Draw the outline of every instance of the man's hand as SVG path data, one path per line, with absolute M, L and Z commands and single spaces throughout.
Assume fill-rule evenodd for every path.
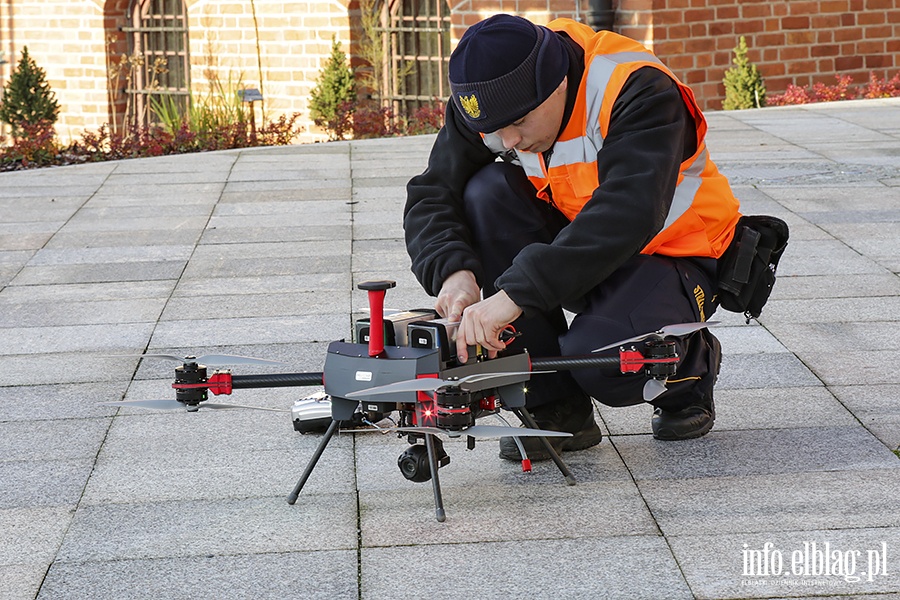
M 457 358 L 462 364 L 468 361 L 467 346 L 480 345 L 488 350 L 489 357 L 494 358 L 499 351 L 505 350 L 505 344 L 499 340 L 499 336 L 504 327 L 512 322 L 522 314 L 522 309 L 512 301 L 504 291 L 500 289 L 498 293 L 480 302 L 470 305 L 464 310 L 457 334 Z
M 460 320 L 465 308 L 478 302 L 481 296 L 481 292 L 475 277 L 471 271 L 461 270 L 450 275 L 444 282 L 437 298 L 435 309 L 441 317 L 447 318 L 450 322 L 456 322 Z

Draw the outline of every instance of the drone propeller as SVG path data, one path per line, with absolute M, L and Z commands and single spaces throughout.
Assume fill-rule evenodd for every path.
M 665 326 L 659 330 L 616 342 L 592 351 L 594 353 L 604 351 L 634 342 L 638 342 L 655 337 L 663 338 L 672 337 L 680 337 L 685 336 L 705 328 L 718 324 L 718 320 L 708 322 L 700 322 L 673 324 Z
M 169 354 L 146 353 L 148 354 L 130 355 L 145 358 L 159 358 L 181 363 L 201 363 L 210 366 L 218 366 L 244 364 L 249 365 L 269 365 L 280 366 L 286 364 L 282 362 L 236 355 L 220 354 L 214 354 L 199 356 L 180 356 Z
M 553 371 L 524 371 L 520 372 L 505 372 L 479 373 L 452 380 L 446 380 L 434 378 L 423 378 L 392 383 L 346 394 L 345 398 L 355 398 L 364 396 L 417 391 L 433 392 L 443 387 L 454 386 L 461 386 L 466 383 L 475 383 L 496 378 L 529 375 L 540 373 L 549 373 Z
M 393 432 L 406 433 L 441 434 L 453 438 L 467 436 L 484 438 L 501 436 L 516 437 L 538 436 L 543 437 L 571 437 L 572 433 L 538 429 L 504 426 L 482 425 L 475 425 L 463 430 L 447 430 L 436 427 L 411 427 L 379 428 L 352 430 L 347 430 L 354 433 L 362 433 L 377 432 L 384 433 Z
M 158 410 L 180 410 L 187 409 L 190 413 L 192 407 L 176 400 L 171 400 L 162 399 L 158 400 L 136 400 L 109 402 L 105 402 L 99 403 L 103 405 L 140 408 Z M 258 410 L 274 412 L 291 412 L 286 409 L 278 409 L 258 407 L 243 405 L 202 402 L 193 406 L 194 410 L 201 408 L 218 409 L 243 409 Z
M 717 321 L 703 322 L 684 323 L 668 325 L 655 332 L 645 334 L 624 340 L 593 350 L 594 353 L 607 350 L 634 342 L 638 342 L 653 338 L 681 337 L 720 323 Z M 643 387 L 642 394 L 644 401 L 651 402 L 667 390 L 665 379 L 652 378 L 647 381 Z
M 664 380 L 654 379 L 649 379 L 645 384 L 643 388 L 643 398 L 647 403 L 652 401 L 667 390 L 666 383 Z

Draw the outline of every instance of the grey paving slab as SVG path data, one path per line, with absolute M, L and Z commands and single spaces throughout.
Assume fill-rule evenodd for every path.
M 791 254 L 785 254 L 783 261 L 779 263 L 779 273 L 786 276 L 803 275 L 822 275 L 876 273 L 883 272 L 883 268 L 873 261 L 862 256 L 842 242 L 835 240 L 797 240 L 791 242 L 792 250 Z
M 9 250 L 35 250 L 43 248 L 54 232 L 50 231 L 40 233 L 2 233 L 3 226 L 0 223 L 0 247 Z
M 169 300 L 160 320 L 182 320 L 191 315 L 203 318 L 219 316 L 223 318 L 289 316 L 332 313 L 342 308 L 350 306 L 350 295 L 348 291 L 324 293 L 320 291 L 298 291 L 293 293 L 275 294 L 255 294 L 241 293 L 224 295 L 184 296 Z
M 319 199 L 298 199 L 294 201 L 269 201 L 218 203 L 213 214 L 221 217 L 233 216 L 242 216 L 300 214 L 315 214 L 335 212 L 347 212 L 347 201 L 342 198 L 337 200 Z
M 86 231 L 72 231 L 66 230 L 55 233 L 42 247 L 50 249 L 65 248 L 104 248 L 133 245 L 144 246 L 179 246 L 196 244 L 202 232 L 198 230 L 176 230 L 166 231 L 158 229 L 140 230 L 126 230 L 120 231 L 104 231 L 100 232 Z
M 287 180 L 278 180 L 274 181 L 228 181 L 223 192 L 239 194 L 250 192 L 284 192 L 284 196 L 288 198 L 297 197 L 303 197 L 296 192 L 298 187 L 296 182 Z M 348 177 L 336 177 L 331 179 L 321 178 L 316 178 L 315 183 L 317 189 L 329 189 L 342 192 L 349 196 L 350 190 L 350 182 Z M 315 195 L 306 195 L 307 198 L 315 198 Z
M 20 565 L 38 562 L 49 564 L 54 558 L 72 520 L 73 514 L 70 507 L 25 508 L 0 509 L 0 565 Z
M 130 300 L 67 302 L 63 304 L 48 302 L 13 303 L 3 302 L 0 296 L 0 327 L 37 327 L 97 324 L 101 323 L 114 324 L 155 321 L 159 316 L 165 304 L 165 298 Z
M 0 565 L 0 599 L 7 600 L 19 600 L 23 598 L 34 598 L 37 594 L 48 568 L 48 563 L 39 563 L 8 565 Z
M 139 359 L 119 357 L 92 357 L 85 352 L 5 356 L 0 354 L 0 386 L 27 386 L 95 382 L 111 382 L 122 381 L 123 374 L 132 372 Z M 134 351 L 142 350 L 134 347 Z
M 476 598 L 496 593 L 513 597 L 557 597 L 563 589 L 567 598 L 589 599 L 598 597 L 615 599 L 688 598 L 692 597 L 663 539 L 652 535 L 572 540 L 544 540 L 429 546 L 362 548 L 361 597 L 375 599 L 395 598 L 397 591 L 396 575 L 385 569 L 384 564 L 439 564 L 440 568 L 422 569 L 404 585 L 404 594 L 445 599 L 464 597 Z M 466 576 L 453 578 L 453 585 L 448 585 L 446 573 L 462 573 Z M 495 565 L 491 568 L 472 568 L 484 564 Z
M 813 530 L 697 536 L 673 536 L 668 538 L 673 552 L 696 598 L 748 598 L 846 596 L 870 593 L 891 592 L 897 589 L 900 578 L 896 569 L 896 558 L 888 554 L 889 568 L 884 576 L 875 561 L 884 553 L 884 542 L 889 551 L 900 543 L 900 528 L 875 528 L 866 529 Z M 744 550 L 761 552 L 769 543 L 767 559 L 776 561 L 767 575 L 745 575 Z M 826 542 L 830 552 L 837 552 L 830 570 L 817 574 L 814 551 L 823 552 Z M 782 568 L 777 568 L 776 551 L 782 556 Z M 759 571 L 748 563 L 747 571 L 753 574 Z M 780 572 L 779 576 L 771 576 L 772 568 Z M 796 565 L 791 561 L 798 551 Z M 851 568 L 851 556 L 856 561 Z M 867 561 L 872 556 L 872 565 Z
M 220 181 L 213 183 L 179 183 L 173 184 L 159 183 L 152 185 L 136 186 L 128 183 L 104 185 L 91 199 L 93 206 L 98 206 L 108 199 L 112 201 L 106 204 L 120 206 L 125 205 L 151 205 L 166 206 L 175 205 L 179 206 L 197 202 L 204 204 L 216 198 L 223 192 L 224 184 Z
M 5 422 L 0 422 L 0 463 L 10 461 L 60 460 L 78 459 L 91 459 L 95 457 L 98 449 L 105 437 L 110 424 L 110 418 L 81 419 Z
M 352 229 L 350 222 L 337 225 L 308 225 L 291 227 L 273 226 L 245 227 L 238 226 L 234 227 L 208 229 L 203 232 L 201 244 L 223 244 L 290 241 L 299 241 L 344 240 L 351 239 Z
M 84 220 L 103 220 L 109 222 L 121 220 L 142 220 L 158 229 L 164 228 L 154 224 L 153 219 L 158 218 L 163 225 L 169 223 L 178 225 L 177 219 L 205 217 L 209 215 L 215 200 L 215 195 L 210 195 L 205 202 L 181 202 L 169 206 L 161 207 L 151 202 L 145 202 L 135 205 L 110 204 L 90 201 L 75 215 L 74 224 L 80 227 Z
M 885 507 L 893 505 L 900 474 L 898 469 L 874 470 L 805 473 L 772 474 L 743 477 L 719 477 L 639 481 L 638 486 L 663 534 L 670 536 L 711 534 L 776 532 L 809 529 L 821 530 L 900 526 L 900 514 L 885 515 Z
M 92 457 L 76 460 L 34 460 L 6 461 L 0 462 L 0 477 L 4 483 L 0 490 L 0 510 L 15 508 L 32 508 L 66 506 L 75 507 L 79 502 L 88 479 L 94 468 L 94 461 Z
M 70 232 L 83 232 L 137 230 L 150 230 L 155 229 L 162 230 L 195 229 L 203 228 L 206 224 L 208 219 L 206 214 L 197 214 L 185 216 L 171 216 L 161 215 L 141 217 L 122 217 L 111 220 L 105 220 L 99 215 L 93 215 L 86 211 L 80 211 L 77 215 L 67 222 L 64 229 Z
M 96 191 L 98 186 L 93 184 L 68 185 L 63 182 L 59 183 L 47 182 L 43 185 L 28 184 L 26 185 L 6 185 L 0 188 L 0 198 L 49 198 L 66 197 L 79 198 L 86 201 Z
M 833 321 L 829 319 L 828 309 L 830 302 L 823 300 L 824 314 L 821 321 L 804 322 L 799 318 L 797 323 L 785 320 L 764 321 L 769 329 L 792 348 L 794 352 L 802 356 L 823 352 L 832 349 L 838 358 L 846 357 L 858 351 L 900 350 L 900 330 L 897 323 L 887 320 L 857 321 L 854 308 L 857 302 L 848 302 L 848 314 L 840 321 L 836 314 Z M 887 304 L 891 304 L 892 298 L 881 298 Z M 809 310 L 816 310 L 818 305 L 812 305 Z
M 114 162 L 116 175 L 126 174 L 161 173 L 177 173 L 181 172 L 190 173 L 215 170 L 226 173 L 237 158 L 233 152 L 210 152 L 205 153 L 155 157 L 137 160 L 123 160 Z
M 855 385 L 853 386 L 835 386 L 831 388 L 836 397 L 841 401 L 868 430 L 890 448 L 900 449 L 900 385 Z
M 113 504 L 82 507 L 76 514 L 59 551 L 58 558 L 63 561 L 83 561 L 267 553 L 280 553 L 301 551 L 353 549 L 357 547 L 355 494 L 306 495 L 294 506 L 287 505 L 284 496 L 259 498 L 165 502 L 161 503 Z
M 98 325 L 44 326 L 46 327 L 12 327 L 0 328 L 0 354 L 7 355 L 63 353 L 80 351 L 130 349 L 143 347 L 154 328 L 154 324 L 149 322 L 142 323 L 109 323 Z
M 0 290 L 0 301 L 12 304 L 30 302 L 48 303 L 59 302 L 83 302 L 91 300 L 99 302 L 122 301 L 140 299 L 164 298 L 170 296 L 176 280 L 169 281 L 123 282 L 107 282 L 83 284 L 58 284 L 48 285 L 10 286 Z
M 900 277 L 893 273 L 883 272 L 857 275 L 825 275 L 786 277 L 779 278 L 776 284 L 775 291 L 779 299 L 848 298 L 877 296 L 881 297 L 896 296 L 900 293 Z
M 874 351 L 860 350 L 845 354 L 839 352 L 835 353 L 831 348 L 825 348 L 820 352 L 803 353 L 803 362 L 827 385 L 852 385 L 887 384 L 900 383 L 900 375 L 892 369 L 886 369 L 885 365 L 895 364 L 900 358 L 900 351 Z
M 166 172 L 165 181 L 161 181 L 159 172 L 155 170 L 146 173 L 124 172 L 113 172 L 104 183 L 104 187 L 109 188 L 120 186 L 157 186 L 161 184 L 165 186 L 184 184 L 201 184 L 205 183 L 216 184 L 220 182 L 223 175 L 227 174 L 227 170 L 219 169 L 218 172 L 206 166 L 202 168 L 196 168 L 188 171 L 174 172 Z
M 900 462 L 894 454 L 868 432 L 857 426 L 713 432 L 702 438 L 691 442 L 658 442 L 643 436 L 621 436 L 612 440 L 636 480 L 693 478 L 815 472 L 819 471 L 885 469 L 900 468 Z
M 768 387 L 754 389 L 715 389 L 716 416 L 715 431 L 755 429 L 797 428 L 815 426 L 829 427 L 855 425 L 857 418 L 825 387 L 800 387 L 780 388 Z M 600 414 L 612 435 L 651 434 L 651 407 L 642 405 L 632 407 L 601 407 Z
M 799 387 L 819 385 L 822 381 L 797 356 L 789 352 L 777 353 L 724 355 L 717 385 L 720 389 L 776 387 Z
M 816 299 L 794 299 L 786 300 L 774 299 L 765 306 L 765 323 L 771 327 L 774 323 L 793 324 L 820 323 L 833 323 L 851 325 L 863 322 L 888 322 L 900 311 L 900 297 L 878 295 L 874 297 L 847 297 L 831 299 L 820 298 Z M 897 329 L 890 324 L 885 323 L 881 329 Z M 822 296 L 829 295 L 829 288 L 824 288 Z
M 84 203 L 83 199 L 79 197 L 74 198 L 48 199 L 32 199 L 25 205 L 15 199 L 0 200 L 0 222 L 9 223 L 55 222 L 68 220 Z
M 107 416 L 112 416 L 115 411 L 113 407 L 99 406 L 98 401 L 117 401 L 124 396 L 128 383 L 120 379 L 113 382 L 51 385 L 31 385 L 0 387 L 0 422 L 60 419 L 83 419 Z
M 177 279 L 185 267 L 184 261 L 161 261 L 155 262 L 69 265 L 25 266 L 10 283 L 18 285 L 66 284 L 166 280 Z
M 341 165 L 329 164 L 320 164 L 310 168 L 296 168 L 301 165 L 294 165 L 285 168 L 280 164 L 268 165 L 264 166 L 260 163 L 255 163 L 253 168 L 234 169 L 228 176 L 229 183 L 238 182 L 267 182 L 285 180 L 293 182 L 302 181 L 314 181 L 318 182 L 331 179 L 346 180 L 350 178 L 351 172 L 349 162 Z
M 256 276 L 232 277 L 223 289 L 202 278 L 191 280 L 180 280 L 172 296 L 179 297 L 189 297 L 197 295 L 208 295 L 213 292 L 217 293 L 238 294 L 261 294 L 270 293 L 275 294 L 317 292 L 327 297 L 333 293 L 346 293 L 350 288 L 350 273 L 306 273 L 300 274 L 274 276 L 268 275 L 264 277 Z
M 351 194 L 349 186 L 327 187 L 319 187 L 317 181 L 300 188 L 270 189 L 264 189 L 256 190 L 249 186 L 244 185 L 239 188 L 226 188 L 219 197 L 221 204 L 260 202 L 264 203 L 277 202 L 288 202 L 312 200 L 348 200 Z
M 191 259 L 204 264 L 215 261 L 222 262 L 262 258 L 272 259 L 289 258 L 305 258 L 323 256 L 340 256 L 349 255 L 351 251 L 351 240 L 295 242 L 261 243 L 205 245 L 196 248 Z
M 150 348 L 156 348 L 181 346 L 189 342 L 196 346 L 219 346 L 224 345 L 289 343 L 319 341 L 330 341 L 347 337 L 351 332 L 351 325 L 348 318 L 342 314 L 328 314 L 326 315 L 305 315 L 286 318 L 266 317 L 235 318 L 222 320 L 214 320 L 168 321 L 159 323 L 150 342 Z
M 609 482 L 568 486 L 561 482 L 554 486 L 548 485 L 453 487 L 442 482 L 443 498 L 448 521 L 439 524 L 435 518 L 433 496 L 429 485 L 391 491 L 359 492 L 362 539 L 363 546 L 413 546 L 524 540 L 593 538 L 626 535 L 656 535 L 658 529 L 632 482 Z M 392 526 L 398 522 L 407 523 L 408 527 L 398 528 Z M 553 506 L 552 512 L 547 511 L 546 506 Z
M 123 408 L 110 430 L 83 499 L 85 505 L 155 501 L 191 500 L 281 496 L 287 498 L 319 442 L 319 436 L 300 434 L 294 431 L 289 414 L 257 411 L 201 411 L 197 413 L 145 411 L 137 408 Z M 354 490 L 353 459 L 353 437 L 343 435 L 333 440 L 303 492 L 303 497 L 319 494 L 350 493 Z M 280 402 L 271 398 L 269 390 L 242 391 L 239 400 L 216 398 L 218 402 L 289 409 L 293 402 L 282 393 Z
M 198 598 L 237 599 L 252 598 L 301 597 L 319 600 L 353 600 L 358 598 L 358 585 L 356 581 L 357 557 L 355 549 L 329 551 L 299 552 L 138 560 L 119 560 L 92 562 L 55 562 L 41 587 L 40 599 L 80 599 L 88 597 L 106 600 L 142 600 L 148 598 L 163 598 L 188 600 Z

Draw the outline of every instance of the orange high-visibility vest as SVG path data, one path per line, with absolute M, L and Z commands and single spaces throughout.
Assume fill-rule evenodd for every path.
M 739 204 L 725 178 L 710 159 L 705 142 L 707 124 L 689 88 L 681 83 L 651 52 L 637 42 L 608 31 L 595 32 L 587 26 L 568 19 L 557 19 L 548 24 L 549 29 L 565 32 L 584 49 L 586 69 L 581 81 L 573 111 L 564 130 L 555 143 L 549 165 L 544 165 L 543 155 L 515 150 L 518 159 L 541 199 L 549 202 L 548 185 L 552 193 L 552 203 L 572 221 L 602 183 L 598 181 L 597 154 L 608 132 L 613 106 L 629 76 L 639 68 L 652 67 L 661 70 L 675 81 L 696 125 L 697 149 L 693 156 L 681 163 L 674 197 L 663 228 L 641 252 L 674 256 L 721 257 L 732 239 L 739 216 Z M 505 151 L 498 134 L 484 134 L 484 142 L 495 151 Z

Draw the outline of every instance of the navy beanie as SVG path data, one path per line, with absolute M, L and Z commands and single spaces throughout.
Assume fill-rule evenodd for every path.
M 521 17 L 499 13 L 468 28 L 450 58 L 449 75 L 452 101 L 470 128 L 477 132 L 488 133 L 505 127 L 521 118 L 545 101 L 560 84 L 568 71 L 568 55 L 562 41 L 548 28 L 536 25 Z

